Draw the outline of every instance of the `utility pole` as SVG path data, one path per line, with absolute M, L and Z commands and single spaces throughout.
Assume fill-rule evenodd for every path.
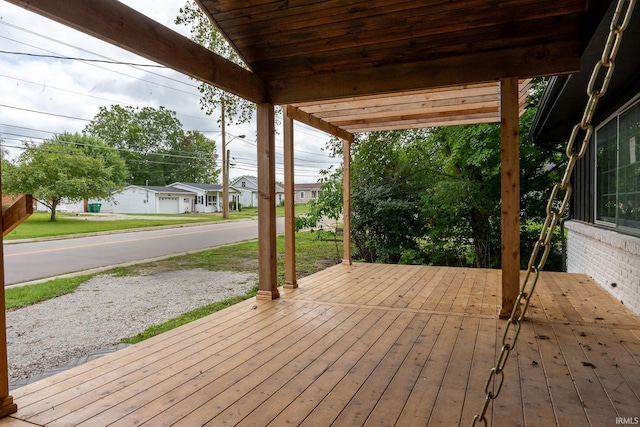
M 224 100 L 221 100 L 221 115 L 222 145 L 222 172 L 223 176 L 222 185 L 223 189 L 222 196 L 223 194 L 222 200 L 223 208 L 222 210 L 223 214 L 223 218 L 229 218 L 229 211 L 228 190 L 229 182 L 228 153 L 226 147 L 226 139 L 225 116 L 225 107 Z

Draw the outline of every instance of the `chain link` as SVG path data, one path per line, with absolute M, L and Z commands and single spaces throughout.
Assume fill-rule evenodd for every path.
M 546 220 L 531 255 L 528 266 L 510 317 L 507 321 L 502 339 L 502 347 L 485 385 L 484 392 L 486 396 L 481 411 L 473 417 L 472 427 L 480 423 L 486 427 L 488 423 L 486 414 L 492 401 L 498 397 L 504 382 L 504 369 L 510 352 L 514 348 L 532 295 L 535 289 L 539 275 L 545 264 L 551 248 L 551 239 L 559 218 L 563 216 L 568 206 L 572 191 L 570 180 L 576 162 L 584 156 L 593 133 L 592 118 L 599 100 L 606 92 L 612 77 L 615 66 L 615 59 L 621 43 L 623 33 L 629 24 L 636 0 L 618 0 L 611 24 L 609 33 L 601 59 L 594 66 L 587 88 L 588 101 L 581 120 L 573 129 L 566 148 L 567 164 L 562 180 L 553 186 L 546 208 Z M 575 151 L 575 142 L 582 140 L 579 150 Z M 600 89 L 594 90 L 596 83 L 601 80 Z M 583 136 L 579 138 L 580 132 L 584 132 Z

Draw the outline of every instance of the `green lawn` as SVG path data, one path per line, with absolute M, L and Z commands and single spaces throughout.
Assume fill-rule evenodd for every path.
M 19 287 L 10 287 L 6 289 L 6 310 L 13 310 L 73 292 L 85 281 L 97 275 L 129 276 L 156 273 L 165 271 L 184 270 L 199 268 L 208 270 L 256 272 L 258 264 L 258 243 L 254 241 L 212 249 L 197 253 L 151 262 L 113 269 L 105 272 L 71 278 L 57 279 L 42 283 Z M 313 232 L 298 232 L 296 236 L 296 245 L 297 269 L 299 277 L 309 275 L 340 262 L 342 254 L 336 248 L 335 241 L 320 239 L 318 234 Z M 214 303 L 184 314 L 159 325 L 154 326 L 135 336 L 122 341 L 131 343 L 138 342 L 225 308 L 238 302 L 255 296 L 257 288 L 245 294 L 238 295 L 221 302 Z M 278 265 L 278 285 L 284 284 L 284 236 L 277 237 Z
M 4 238 L 5 240 L 41 238 L 111 231 L 117 231 L 130 229 L 163 226 L 213 222 L 225 220 L 221 213 L 199 214 L 178 214 L 172 215 L 160 214 L 134 215 L 142 218 L 118 220 L 89 220 L 89 218 L 96 218 L 96 214 L 92 215 L 64 213 L 57 213 L 57 221 L 49 222 L 49 213 L 37 212 Z M 257 218 L 257 208 L 246 208 L 239 212 L 230 212 L 229 220 L 233 220 Z M 296 205 L 296 214 L 308 212 L 308 207 L 304 205 Z M 275 212 L 279 216 L 284 216 L 284 207 L 278 207 Z M 101 215 L 100 218 L 109 218 Z

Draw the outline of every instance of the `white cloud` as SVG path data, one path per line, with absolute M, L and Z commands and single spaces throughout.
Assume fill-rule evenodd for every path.
M 1 50 L 20 54 L 0 53 L 0 106 L 0 135 L 8 146 L 18 146 L 21 140 L 49 138 L 55 133 L 81 131 L 102 106 L 114 104 L 157 107 L 162 106 L 175 111 L 185 130 L 196 129 L 219 141 L 220 129 L 215 116 L 207 116 L 200 108 L 197 82 L 169 69 L 84 62 L 73 60 L 28 56 L 23 54 L 48 55 L 76 58 L 100 59 L 104 57 L 117 61 L 151 65 L 150 61 L 6 2 L 0 2 L 0 30 Z M 332 160 L 320 150 L 329 139 L 328 135 L 296 123 L 296 181 L 301 182 L 316 181 L 319 169 L 328 167 Z M 256 155 L 255 138 L 255 123 L 247 123 L 239 126 L 227 126 L 227 132 L 232 135 L 246 135 L 245 139 L 235 139 L 229 145 L 232 157 L 236 158 L 237 168 L 232 168 L 231 175 L 255 174 Z M 128 0 L 122 2 L 188 37 L 188 28 L 174 26 L 173 21 L 182 3 L 169 0 Z M 278 180 L 282 180 L 282 134 L 276 136 Z

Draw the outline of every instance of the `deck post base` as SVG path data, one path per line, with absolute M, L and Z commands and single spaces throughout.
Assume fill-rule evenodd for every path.
M 352 260 L 350 259 L 343 259 L 342 261 L 342 265 L 352 265 Z
M 284 285 L 282 286 L 286 289 L 296 289 L 298 288 L 298 284 L 297 281 L 285 281 Z
M 14 402 L 12 396 L 8 395 L 10 396 L 6 396 L 0 400 L 0 417 L 6 417 L 6 416 L 14 413 L 17 412 L 17 406 Z
M 257 301 L 258 300 L 274 300 L 280 297 L 279 292 L 277 289 L 275 289 L 271 291 L 261 290 L 259 290 L 256 296 Z

